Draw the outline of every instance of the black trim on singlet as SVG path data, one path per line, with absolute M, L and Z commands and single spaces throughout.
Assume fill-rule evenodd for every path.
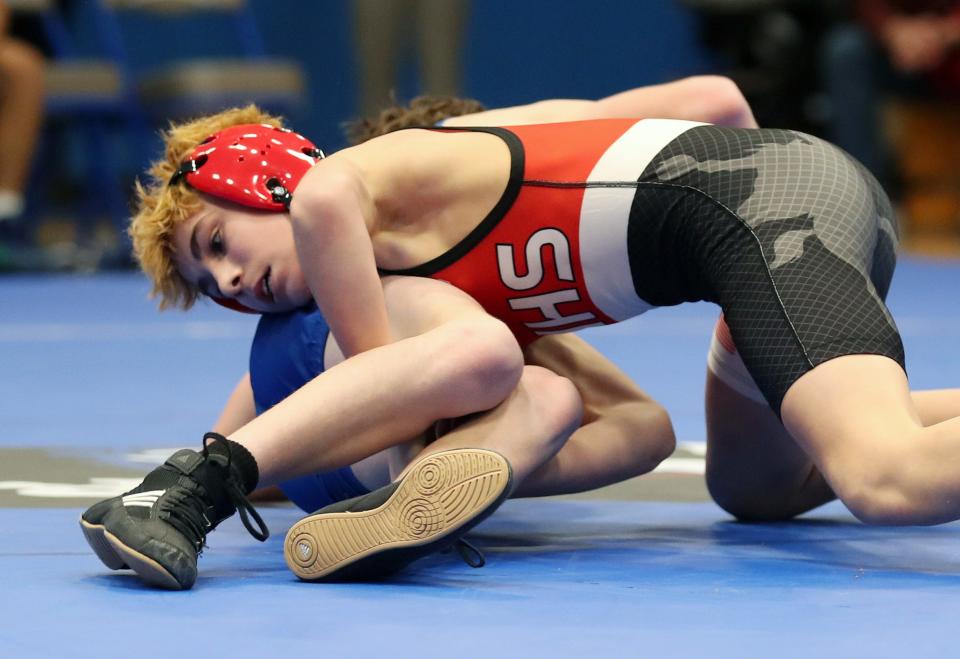
M 512 206 L 519 194 L 522 185 L 525 162 L 525 154 L 523 144 L 515 134 L 508 130 L 497 127 L 448 127 L 436 126 L 425 129 L 449 132 L 479 132 L 492 134 L 501 138 L 509 149 L 511 160 L 509 178 L 503 193 L 494 207 L 483 220 L 458 243 L 441 255 L 417 266 L 398 270 L 377 269 L 381 276 L 394 275 L 429 276 L 450 266 L 468 253 L 482 241 L 501 221 Z

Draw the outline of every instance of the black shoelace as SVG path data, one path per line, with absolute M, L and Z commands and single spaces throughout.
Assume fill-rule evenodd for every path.
M 192 542 L 200 554 L 206 545 L 206 534 L 215 527 L 219 520 L 211 521 L 207 515 L 207 503 L 201 493 L 201 488 L 189 488 L 182 486 L 168 490 L 160 512 L 166 512 L 167 521 Z M 269 536 L 269 531 L 260 515 L 248 500 L 230 468 L 232 456 L 228 442 L 222 442 L 227 448 L 227 465 L 221 466 L 208 461 L 208 464 L 224 471 L 223 481 L 225 493 L 239 513 L 243 525 L 252 536 L 260 541 L 265 541 Z M 204 437 L 202 456 L 209 461 L 208 439 L 222 440 L 222 436 L 208 432 Z M 256 529 L 251 521 L 251 516 L 256 524 Z
M 213 525 L 206 515 L 206 504 L 196 490 L 180 486 L 168 489 L 161 505 L 160 512 L 171 525 L 192 542 L 199 555 L 206 545 L 206 533 Z
M 475 546 L 463 538 L 459 538 L 454 545 L 456 551 L 464 562 L 473 568 L 482 568 L 485 564 L 485 558 L 482 552 Z
M 239 483 L 234 477 L 230 468 L 232 459 L 232 450 L 229 443 L 222 435 L 212 432 L 206 432 L 203 438 L 203 447 L 202 454 L 205 459 L 209 458 L 208 440 L 218 441 L 227 448 L 227 464 L 223 468 L 227 474 L 224 480 L 226 487 L 226 493 L 237 510 L 246 529 L 255 539 L 262 542 L 269 538 L 269 531 L 265 523 L 255 508 L 249 501 Z M 257 528 L 253 527 L 250 517 L 256 522 Z

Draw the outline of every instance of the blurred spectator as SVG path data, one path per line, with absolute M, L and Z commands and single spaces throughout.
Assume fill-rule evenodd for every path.
M 460 92 L 463 61 L 461 49 L 464 30 L 469 9 L 469 0 L 353 0 L 355 34 L 360 70 L 360 111 L 362 116 L 375 116 L 381 109 L 395 104 L 393 99 L 397 84 L 398 66 L 406 54 L 415 54 L 419 65 L 420 89 L 418 93 L 443 96 L 458 96 Z
M 822 38 L 846 9 L 839 0 L 681 0 L 682 4 L 692 10 L 698 20 L 700 41 L 719 56 L 720 70 L 735 81 L 749 102 L 761 126 L 796 129 L 816 134 L 822 132 L 824 117 L 820 93 L 819 72 L 814 54 L 819 50 Z
M 27 242 L 27 227 L 23 226 L 24 191 L 42 118 L 44 69 L 44 58 L 37 49 L 9 34 L 10 10 L 6 3 L 0 0 L 0 87 L 0 244 L 15 248 Z
M 890 188 L 895 181 L 895 173 L 882 124 L 885 96 L 892 94 L 909 97 L 960 99 L 960 0 L 855 0 L 855 21 L 837 28 L 827 38 L 823 51 L 823 79 L 829 99 L 832 119 L 828 137 L 860 160 Z

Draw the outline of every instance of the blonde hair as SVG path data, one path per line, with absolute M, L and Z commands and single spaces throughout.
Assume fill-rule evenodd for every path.
M 351 145 L 356 145 L 379 136 L 404 128 L 433 126 L 438 122 L 447 118 L 480 112 L 486 109 L 480 102 L 470 99 L 442 96 L 420 96 L 412 100 L 408 106 L 395 105 L 382 110 L 377 117 L 360 119 L 344 126 Z
M 164 157 L 153 162 L 147 171 L 145 184 L 138 180 L 135 185 L 136 202 L 135 213 L 128 230 L 135 256 L 142 270 L 152 281 L 151 298 L 159 297 L 159 309 L 175 307 L 189 309 L 200 295 L 199 290 L 184 279 L 175 265 L 173 237 L 174 229 L 198 210 L 201 202 L 199 194 L 187 185 L 181 184 L 169 185 L 169 180 L 194 149 L 206 138 L 229 126 L 252 123 L 282 127 L 282 120 L 264 112 L 253 104 L 244 107 L 234 108 L 179 124 L 171 123 L 162 135 L 165 147 Z

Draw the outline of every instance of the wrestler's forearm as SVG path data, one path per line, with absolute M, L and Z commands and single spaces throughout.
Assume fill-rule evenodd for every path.
M 650 472 L 670 454 L 665 448 L 673 445 L 675 441 L 669 417 L 663 408 L 652 401 L 625 404 L 605 411 L 603 415 L 577 429 L 553 458 L 531 474 L 519 485 L 514 495 L 520 497 L 548 496 L 586 491 L 618 482 Z
M 213 427 L 214 431 L 225 435 L 234 432 L 255 418 L 256 412 L 249 372 L 240 379 L 240 380 L 230 395 L 218 419 Z
M 449 118 L 445 122 L 445 126 L 503 126 L 616 118 L 654 118 L 696 121 L 732 127 L 756 128 L 757 124 L 747 101 L 736 84 L 730 78 L 712 75 L 690 77 L 661 84 L 639 87 L 596 100 L 564 99 L 549 99 L 525 105 L 496 109 Z
M 582 423 L 554 458 L 528 477 L 518 489 L 517 496 L 542 496 L 579 492 L 607 485 L 649 472 L 672 453 L 675 443 L 674 431 L 667 411 L 641 389 L 622 371 L 587 343 L 573 334 L 543 338 L 528 349 L 527 358 L 569 378 L 579 390 L 584 408 Z
M 650 471 L 673 451 L 675 439 L 669 416 L 665 409 L 642 390 L 622 371 L 586 342 L 574 335 L 555 335 L 540 339 L 527 348 L 525 355 L 528 362 L 540 365 L 570 379 L 579 390 L 584 409 L 582 424 L 556 456 L 528 479 L 518 491 L 518 496 L 537 496 L 574 492 L 609 484 Z
M 757 124 L 749 104 L 733 80 L 721 76 L 705 75 L 690 77 L 662 84 L 637 88 L 606 97 L 596 102 L 598 116 L 680 119 L 734 127 L 756 128 Z

